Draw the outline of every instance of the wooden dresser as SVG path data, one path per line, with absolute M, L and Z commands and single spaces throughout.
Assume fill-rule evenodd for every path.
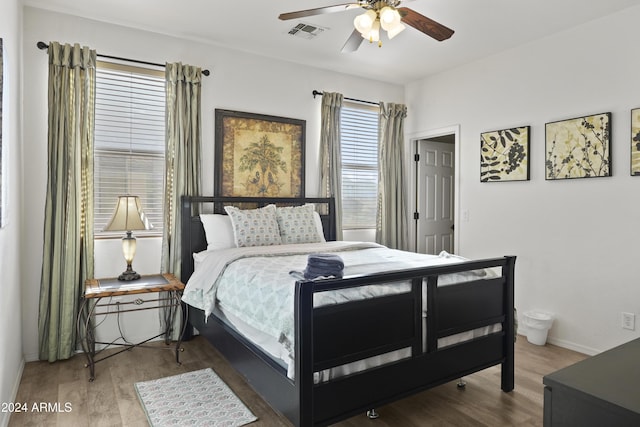
M 590 426 L 640 426 L 640 339 L 636 339 L 543 377 L 544 388 L 544 427 L 573 426 L 585 427 Z

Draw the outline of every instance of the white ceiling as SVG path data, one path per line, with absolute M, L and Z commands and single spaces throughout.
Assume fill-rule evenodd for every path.
M 353 20 L 360 10 L 350 10 L 282 22 L 277 18 L 280 13 L 340 4 L 342 0 L 229 0 L 225 2 L 218 0 L 25 0 L 23 4 L 222 46 L 298 63 L 395 83 L 405 83 L 560 32 L 594 19 L 640 4 L 638 0 L 405 0 L 402 4 L 456 31 L 449 40 L 438 42 L 410 27 L 389 42 L 384 35 L 382 48 L 364 41 L 356 53 L 342 54 L 340 49 L 353 30 Z M 287 35 L 288 30 L 300 22 L 328 28 L 312 40 Z

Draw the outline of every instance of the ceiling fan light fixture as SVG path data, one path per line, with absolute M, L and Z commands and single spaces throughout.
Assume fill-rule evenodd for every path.
M 382 42 L 380 38 L 380 22 L 377 18 L 373 24 L 371 29 L 367 32 L 365 33 L 361 33 L 362 37 L 369 41 L 370 43 L 377 42 L 379 47 L 383 46 L 382 45 Z
M 377 15 L 375 11 L 371 10 L 367 10 L 366 12 L 362 14 L 357 16 L 354 20 L 354 26 L 363 36 L 371 31 L 374 25 L 377 20 Z
M 392 39 L 406 28 L 401 21 L 401 16 L 398 10 L 394 7 L 388 4 L 380 9 L 378 5 L 373 9 L 369 9 L 364 13 L 357 16 L 354 20 L 354 28 L 361 34 L 363 38 L 369 40 L 370 43 L 377 42 L 380 48 L 382 44 L 380 37 L 380 28 L 384 29 L 387 33 L 389 39 Z
M 380 20 L 376 19 L 373 24 L 370 34 L 370 42 L 379 42 L 380 40 Z
M 379 14 L 380 18 L 381 25 L 384 30 L 388 31 L 398 25 L 401 21 L 401 17 L 398 11 L 394 8 L 390 6 L 386 6 L 381 9 Z
M 399 24 L 388 30 L 387 31 L 387 35 L 390 40 L 392 39 L 403 31 L 406 27 L 406 26 L 401 23 L 397 23 Z
M 407 25 L 440 42 L 448 39 L 454 34 L 453 30 L 407 7 L 398 7 L 404 0 L 360 0 L 356 2 L 352 0 L 351 3 L 320 7 L 281 14 L 277 17 L 281 20 L 288 20 L 360 8 L 366 11 L 354 18 L 353 23 L 355 28 L 341 51 L 346 52 L 355 52 L 362 41 L 359 36 L 370 40 L 370 42 L 377 41 L 379 46 L 381 45 L 379 30 L 380 26 L 386 31 L 389 39 L 393 38 L 405 29 Z

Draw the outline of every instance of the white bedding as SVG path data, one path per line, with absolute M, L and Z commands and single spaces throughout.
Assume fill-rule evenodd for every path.
M 224 249 L 208 251 L 195 255 L 195 270 L 187 284 L 182 297 L 183 301 L 204 311 L 207 318 L 216 303 L 233 324 L 242 332 L 247 334 L 269 353 L 291 367 L 293 348 L 293 307 L 295 278 L 288 272 L 305 270 L 308 252 L 336 252 L 343 258 L 345 266 L 344 277 L 349 276 L 420 267 L 456 263 L 466 259 L 442 252 L 439 256 L 393 250 L 373 243 L 355 242 L 326 242 L 319 243 Z M 314 306 L 318 306 L 394 293 L 409 292 L 409 283 L 375 285 L 314 294 Z M 439 279 L 439 285 L 463 281 L 486 275 L 486 270 L 476 272 L 443 276 Z M 405 350 L 391 356 L 395 359 L 409 356 Z M 478 332 L 491 333 L 496 327 Z M 359 368 L 347 367 L 348 372 Z M 381 359 L 375 363 L 384 363 Z

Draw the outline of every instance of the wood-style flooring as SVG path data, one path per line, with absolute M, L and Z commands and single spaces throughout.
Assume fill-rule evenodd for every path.
M 100 362 L 96 366 L 96 380 L 88 383 L 88 369 L 84 368 L 86 358 L 81 354 L 61 363 L 31 362 L 26 364 L 15 403 L 25 403 L 29 412 L 13 413 L 9 423 L 9 427 L 30 426 L 96 427 L 101 426 L 148 426 L 146 417 L 135 392 L 134 383 L 211 367 L 245 403 L 259 419 L 248 427 L 292 426 L 286 419 L 272 410 L 247 384 L 244 380 L 205 339 L 198 337 L 183 344 L 185 350 L 181 355 L 182 366 L 176 365 L 173 351 L 142 348 L 136 348 Z M 543 406 L 542 376 L 584 359 L 585 355 L 551 345 L 538 346 L 528 343 L 525 337 L 519 336 L 516 345 L 516 366 L 515 391 L 508 393 L 500 391 L 500 370 L 496 366 L 464 378 L 468 385 L 463 389 L 457 389 L 455 381 L 377 409 L 381 417 L 370 421 L 363 413 L 336 425 L 342 427 L 368 426 L 375 427 L 476 426 L 542 426 Z M 43 403 L 50 408 L 39 412 L 32 409 Z

